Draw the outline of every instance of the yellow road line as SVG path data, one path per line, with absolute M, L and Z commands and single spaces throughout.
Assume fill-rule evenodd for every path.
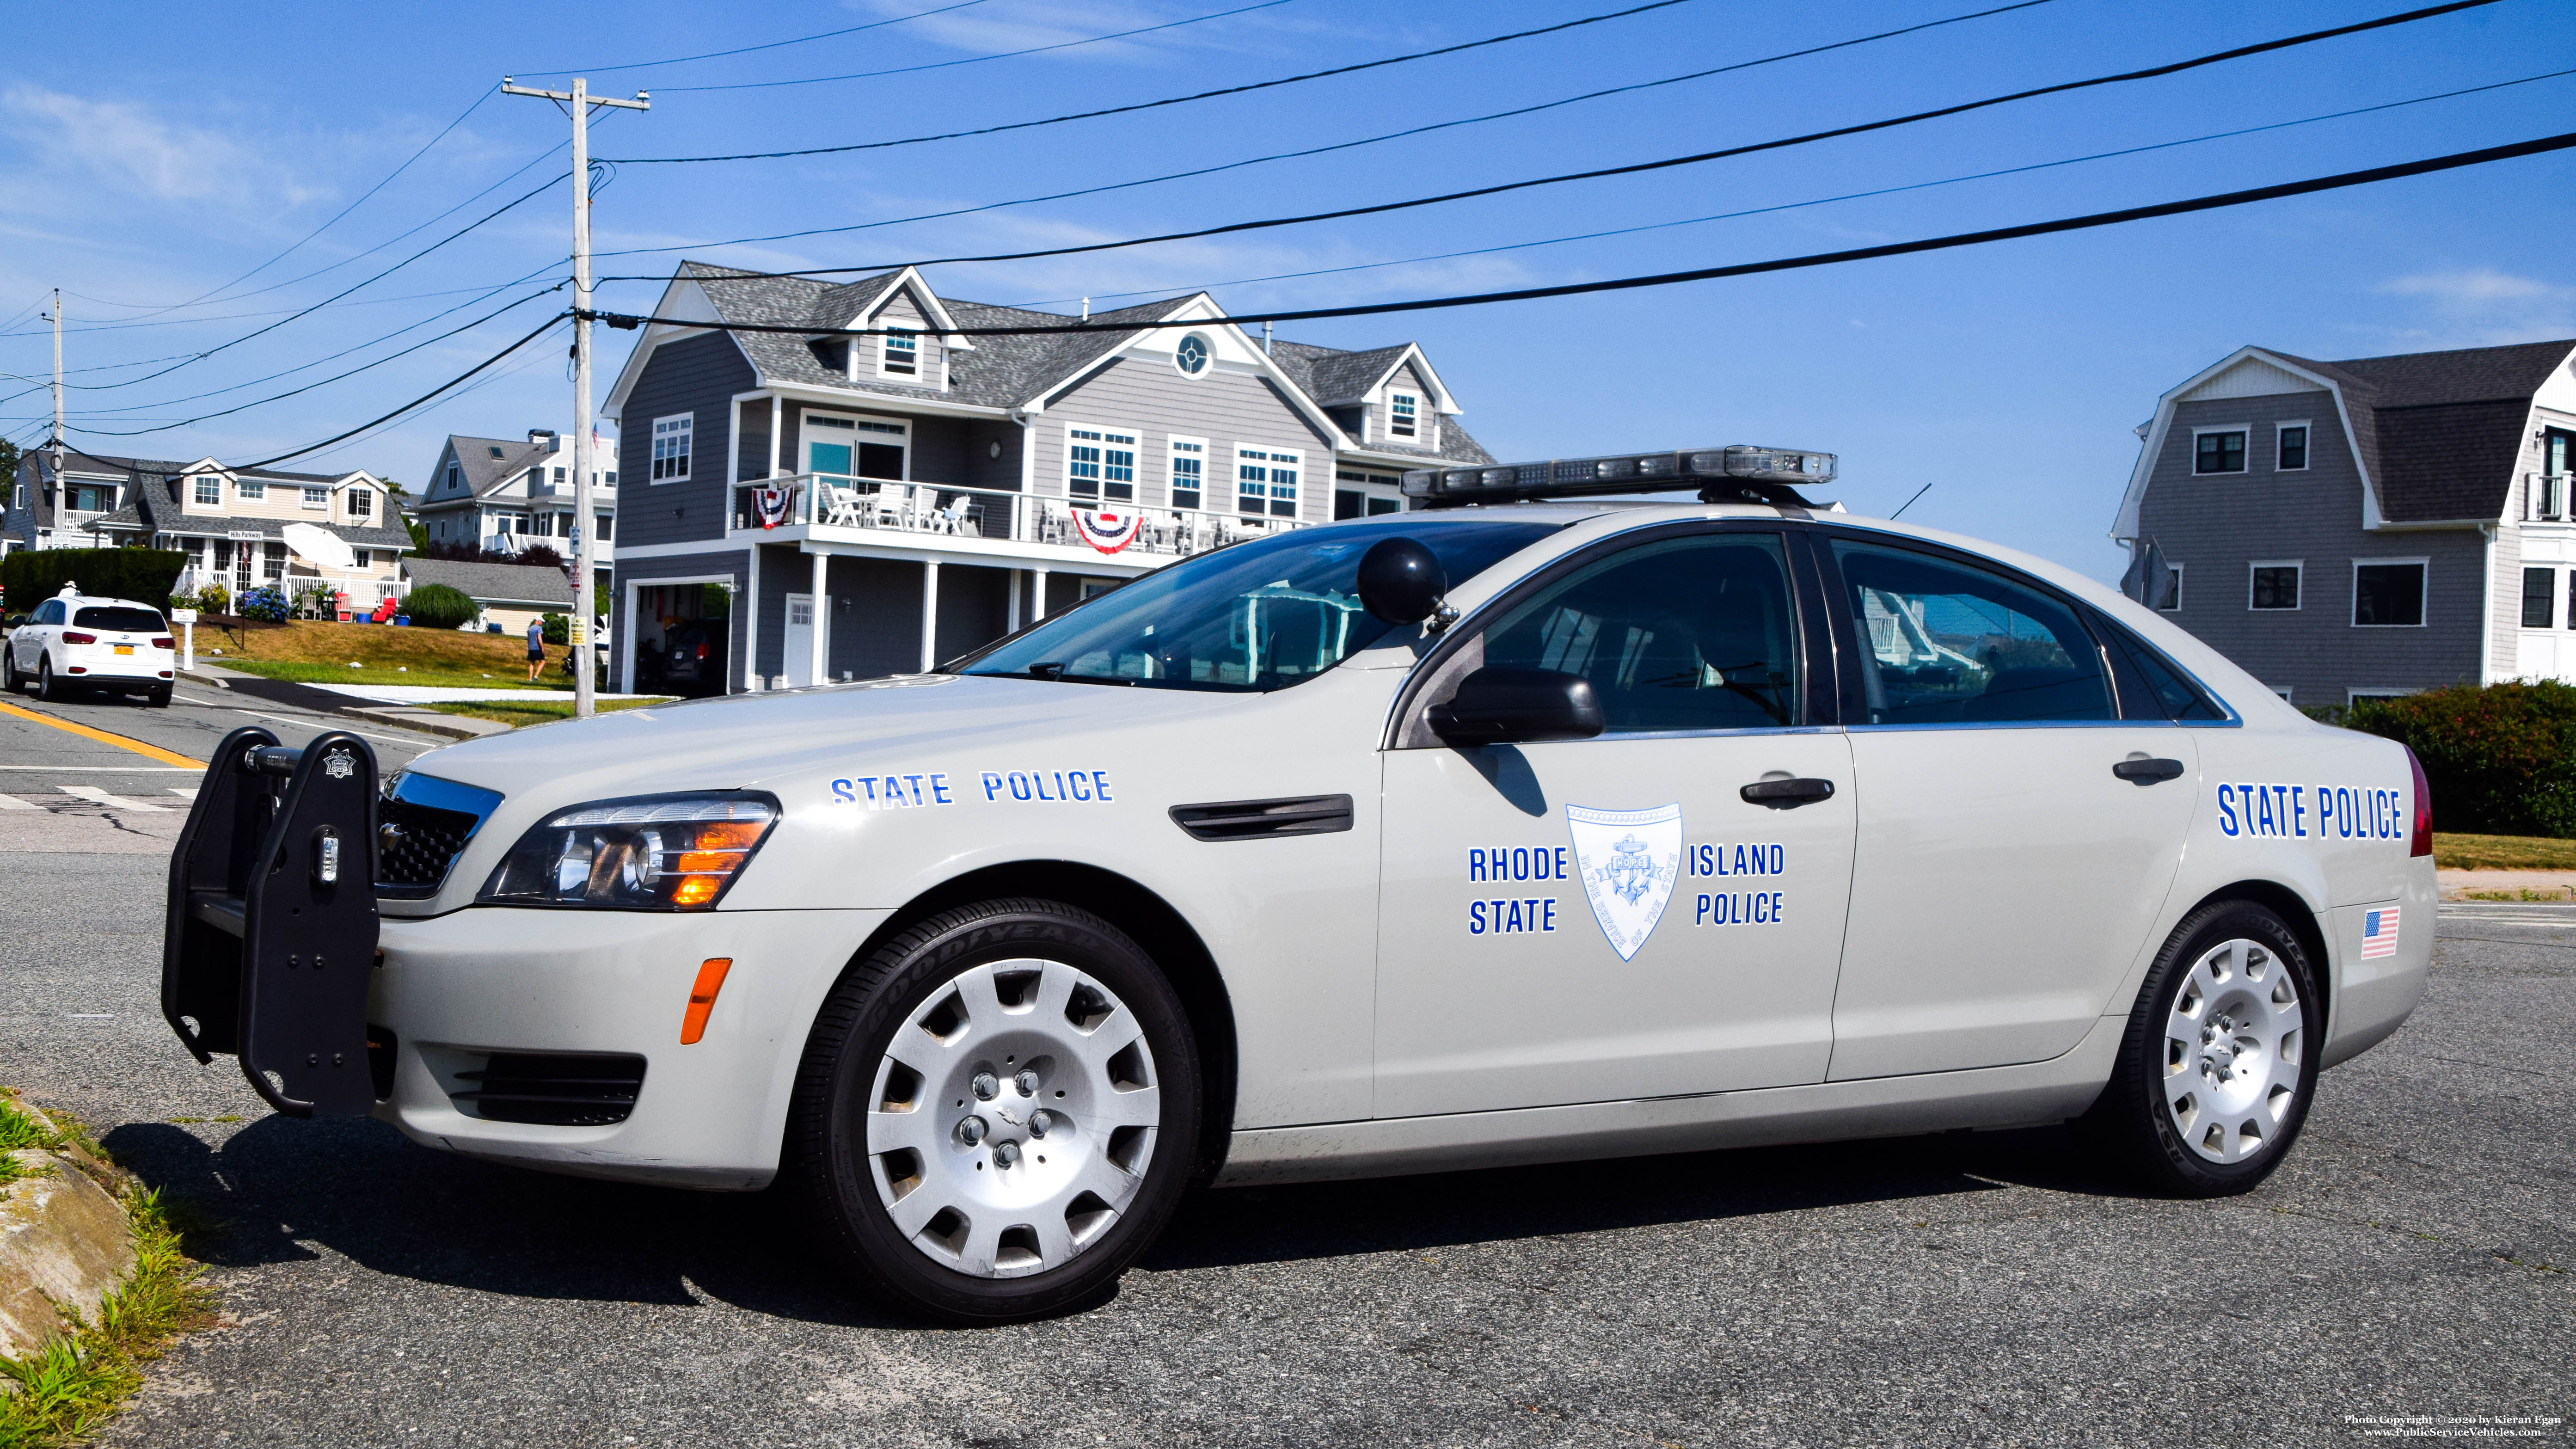
M 94 740 L 116 746 L 172 765 L 203 768 L 204 762 L 134 739 L 0 701 L 0 713 L 21 717 Z

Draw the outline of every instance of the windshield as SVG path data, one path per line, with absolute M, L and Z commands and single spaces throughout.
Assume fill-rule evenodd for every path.
M 1365 613 L 1356 594 L 1359 558 L 1374 544 L 1389 537 L 1414 537 L 1438 555 L 1451 588 L 1563 525 L 1555 523 L 1413 516 L 1275 534 L 1175 563 L 970 657 L 957 667 L 958 672 L 1212 691 L 1267 692 L 1304 682 L 1378 640 L 1391 627 Z
M 165 628 L 161 615 L 152 609 L 137 607 L 94 606 L 78 609 L 74 621 L 75 627 L 92 628 L 118 632 L 159 633 Z

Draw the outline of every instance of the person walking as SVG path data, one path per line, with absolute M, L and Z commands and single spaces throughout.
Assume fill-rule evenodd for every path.
M 526 637 L 527 648 L 528 682 L 532 684 L 539 682 L 546 661 L 542 621 L 532 619 L 528 626 Z

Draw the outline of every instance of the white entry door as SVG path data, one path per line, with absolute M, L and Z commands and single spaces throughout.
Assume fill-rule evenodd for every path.
M 790 687 L 805 687 L 816 683 L 812 662 L 817 623 L 815 597 L 810 594 L 788 594 L 786 600 L 785 648 L 784 672 Z

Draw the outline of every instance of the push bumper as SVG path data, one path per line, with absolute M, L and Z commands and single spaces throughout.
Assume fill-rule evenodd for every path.
M 794 1077 L 820 1003 L 863 942 L 891 914 L 884 910 L 722 911 L 694 914 L 474 907 L 430 919 L 384 919 L 368 1019 L 391 1054 L 390 1093 L 375 1113 L 423 1145 L 482 1158 L 573 1174 L 721 1190 L 760 1189 L 775 1175 Z M 591 1058 L 641 1072 L 621 1121 L 581 1123 L 501 1120 L 480 1096 L 496 1077 L 496 1059 Z M 698 1042 L 681 1044 L 682 1019 L 703 963 L 717 957 L 732 961 Z

